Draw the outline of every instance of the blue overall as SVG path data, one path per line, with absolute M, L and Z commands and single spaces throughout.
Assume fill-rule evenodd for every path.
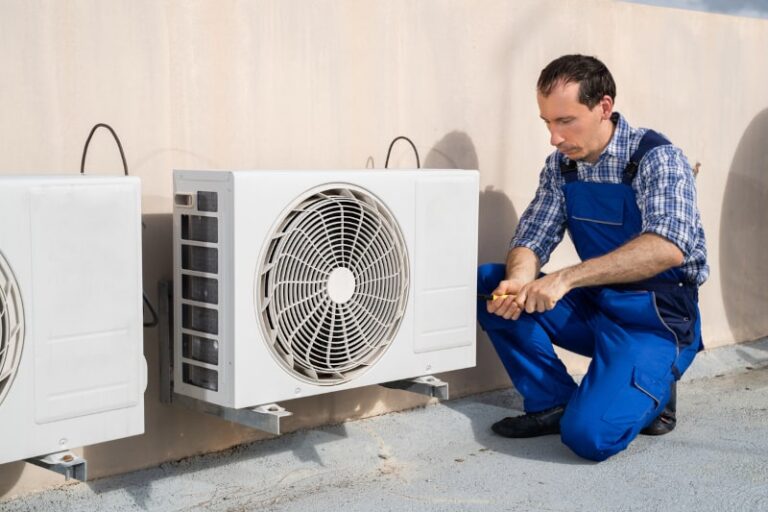
M 644 281 L 630 284 L 577 288 L 565 295 L 552 310 L 543 313 L 523 314 L 515 321 L 487 313 L 485 300 L 478 300 L 478 320 L 490 338 L 517 390 L 522 394 L 526 412 L 537 412 L 561 405 L 567 405 L 561 421 L 561 440 L 577 454 L 588 459 L 601 461 L 626 448 L 639 432 L 659 415 L 669 399 L 671 383 L 686 370 L 701 347 L 701 328 L 696 285 L 686 283 L 678 269 L 670 269 Z M 576 162 L 561 160 L 567 216 L 567 228 L 580 257 L 584 260 L 607 254 L 641 233 L 642 219 L 631 184 L 644 154 L 652 148 L 669 142 L 656 132 L 647 131 L 625 169 L 622 183 L 593 183 L 578 180 Z M 553 350 L 553 344 L 593 359 L 580 385 L 576 385 Z M 485 264 L 478 268 L 478 293 L 490 294 L 506 276 L 503 264 Z

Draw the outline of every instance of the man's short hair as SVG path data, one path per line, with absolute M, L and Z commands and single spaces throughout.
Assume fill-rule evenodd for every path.
M 595 57 L 574 54 L 561 56 L 548 64 L 542 71 L 537 82 L 537 89 L 544 97 L 548 96 L 556 86 L 571 83 L 579 83 L 579 102 L 591 109 L 606 95 L 615 100 L 616 88 L 612 75 L 605 65 Z

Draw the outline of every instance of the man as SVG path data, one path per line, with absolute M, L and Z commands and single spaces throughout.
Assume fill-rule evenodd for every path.
M 704 235 L 697 207 L 693 172 L 683 153 L 655 131 L 633 128 L 614 110 L 615 85 L 609 70 L 597 58 L 569 54 L 551 62 L 541 73 L 537 86 L 538 107 L 556 150 L 547 158 L 535 197 L 521 218 L 505 263 L 482 265 L 478 272 L 478 320 L 491 339 L 517 390 L 523 395 L 525 415 L 503 419 L 492 426 L 495 433 L 508 437 L 528 437 L 559 433 L 563 442 L 579 455 L 599 462 L 622 450 L 640 433 L 664 434 L 675 428 L 675 384 L 702 346 L 697 287 L 708 278 Z M 546 275 L 539 273 L 567 229 L 582 262 Z M 593 359 L 580 385 L 576 385 L 553 350 L 552 343 Z

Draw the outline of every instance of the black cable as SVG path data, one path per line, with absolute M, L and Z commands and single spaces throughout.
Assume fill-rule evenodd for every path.
M 143 327 L 154 327 L 158 325 L 159 321 L 158 315 L 152 305 L 145 292 L 143 294 L 143 300 L 147 307 L 153 319 L 148 322 L 143 322 Z
M 91 129 L 84 146 L 81 159 L 80 174 L 84 175 L 86 157 L 90 142 L 96 130 L 101 127 L 108 129 L 116 141 L 120 154 L 123 165 L 125 176 L 129 176 L 129 173 L 127 163 L 121 141 L 112 127 L 103 123 L 98 123 Z M 143 300 L 152 316 L 152 320 L 149 322 L 143 322 L 143 327 L 154 327 L 158 325 L 159 319 L 156 312 L 144 291 L 142 295 Z M 142 221 L 142 227 L 146 229 L 146 227 Z
M 125 177 L 129 175 L 128 168 L 123 148 L 119 138 L 111 126 L 103 123 L 97 123 L 91 130 L 87 138 L 83 151 L 81 160 L 80 173 L 84 174 L 85 161 L 90 142 L 96 130 L 101 127 L 108 129 L 113 136 L 117 144 L 123 164 Z
M 410 144 L 414 151 L 416 158 L 417 168 L 420 168 L 420 160 L 418 151 L 415 145 L 408 137 L 402 136 L 397 136 L 391 141 L 387 154 L 385 164 L 385 169 L 388 168 L 389 159 L 393 147 L 396 142 L 401 139 L 405 140 Z

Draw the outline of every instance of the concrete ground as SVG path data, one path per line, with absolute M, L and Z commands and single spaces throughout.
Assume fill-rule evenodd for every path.
M 640 437 L 625 451 L 600 464 L 577 458 L 554 436 L 525 440 L 502 439 L 490 433 L 489 425 L 501 417 L 521 410 L 521 400 L 513 390 L 481 394 L 420 409 L 296 433 L 207 456 L 198 457 L 116 477 L 72 485 L 0 503 L 1 511 L 198 511 L 235 511 L 258 510 L 291 511 L 383 511 L 387 510 L 448 511 L 504 510 L 515 511 L 768 511 L 768 340 L 756 343 L 725 348 L 702 354 L 679 386 L 678 427 L 673 433 L 658 438 Z

